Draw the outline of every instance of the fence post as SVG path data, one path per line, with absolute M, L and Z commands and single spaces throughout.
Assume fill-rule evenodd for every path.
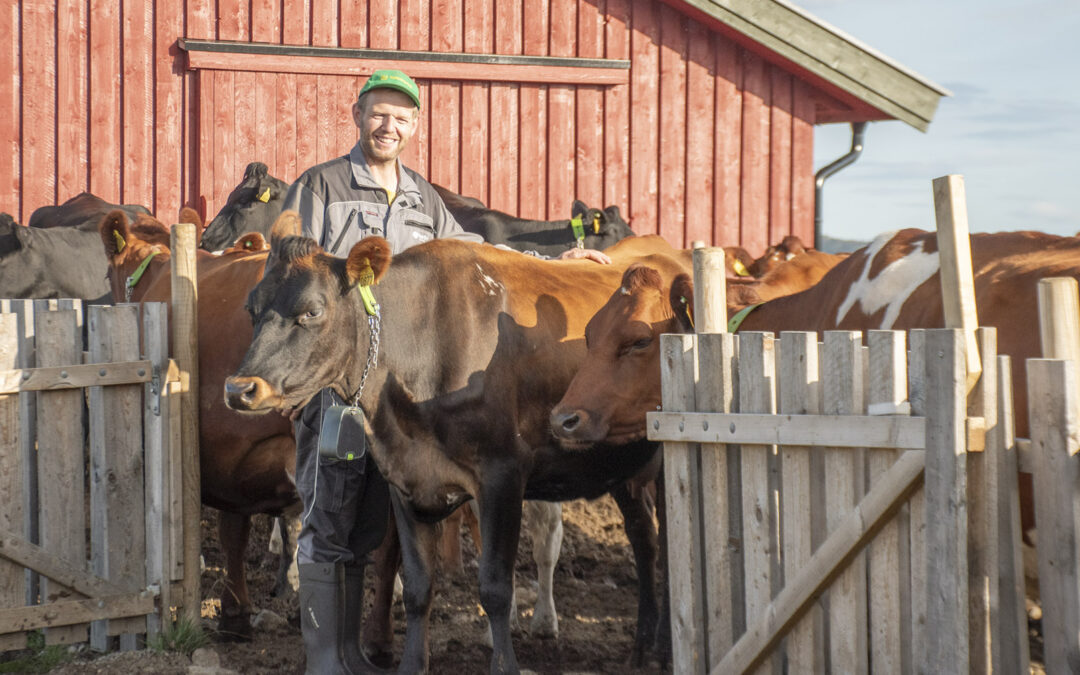
M 969 673 L 969 643 L 967 487 L 965 430 L 967 373 L 963 330 L 937 329 L 925 332 L 926 467 L 925 472 L 926 516 L 926 558 L 927 621 L 921 672 Z
M 182 600 L 185 616 L 196 622 L 200 620 L 201 606 L 199 589 L 200 573 L 199 557 L 201 542 L 201 482 L 199 447 L 199 419 L 198 325 L 197 308 L 196 226 L 190 222 L 172 226 L 171 245 L 172 330 L 174 355 L 180 371 L 181 383 L 181 419 L 184 533 Z
M 168 526 L 175 514 L 171 507 L 170 454 L 169 434 L 168 359 L 167 307 L 164 302 L 143 303 L 142 322 L 145 354 L 155 370 L 153 380 L 144 387 L 143 423 L 145 436 L 147 584 L 158 584 L 160 591 L 160 616 L 148 615 L 148 639 L 152 639 L 158 632 L 171 626 L 172 586 L 172 571 L 178 551 L 173 549 L 171 536 L 173 529 Z
M 4 497 L 0 502 L 0 528 L 16 533 L 21 531 L 24 520 L 24 501 L 22 437 L 20 426 L 20 394 L 0 395 L 0 492 Z M 0 607 L 17 607 L 25 603 L 27 577 L 22 566 L 0 558 Z M 17 369 L 20 353 L 19 344 L 18 317 L 14 314 L 0 314 L 0 371 Z M 26 648 L 25 634 L 0 636 L 0 651 Z
M 942 295 L 946 328 L 958 328 L 964 330 L 966 369 L 966 385 L 969 392 L 980 376 L 982 367 L 974 332 L 978 325 L 973 279 L 965 190 L 963 177 L 959 175 L 948 175 L 933 180 Z

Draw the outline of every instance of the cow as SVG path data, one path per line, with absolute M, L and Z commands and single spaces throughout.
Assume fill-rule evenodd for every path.
M 480 561 L 480 596 L 493 632 L 492 673 L 518 672 L 509 627 L 511 588 L 523 499 L 562 500 L 598 496 L 623 484 L 655 460 L 655 446 L 645 443 L 568 451 L 552 442 L 547 416 L 585 352 L 581 339 L 585 321 L 599 307 L 631 261 L 681 255 L 657 237 L 632 237 L 607 250 L 614 264 L 601 266 L 588 261 L 543 261 L 493 247 L 447 239 L 427 242 L 390 258 L 388 242 L 373 236 L 356 243 L 345 260 L 329 256 L 310 238 L 273 239 L 266 275 L 249 296 L 248 304 L 255 327 L 252 344 L 240 367 L 225 383 L 225 400 L 235 409 L 254 412 L 298 409 L 323 387 L 333 387 L 349 401 L 357 394 L 371 441 L 369 450 L 392 487 L 393 507 L 403 552 L 407 630 L 400 671 L 423 672 L 427 667 L 435 524 L 471 498 L 478 500 L 484 545 Z M 380 310 L 371 321 L 355 284 L 369 279 Z M 361 375 L 369 361 L 373 364 L 360 392 Z
M 780 243 L 769 246 L 765 252 L 749 266 L 749 274 L 756 278 L 760 278 L 779 265 L 813 249 L 807 249 L 800 238 L 795 235 L 786 235 Z
M 242 180 L 232 191 L 228 197 L 226 203 L 208 225 L 202 235 L 200 247 L 209 251 L 220 251 L 230 246 L 242 235 L 249 232 L 256 232 L 269 237 L 270 229 L 280 213 L 289 184 L 269 174 L 267 165 L 261 162 L 250 162 L 246 168 Z
M 199 438 L 202 502 L 220 512 L 218 537 L 226 558 L 226 584 L 221 596 L 220 634 L 225 640 L 251 638 L 251 608 L 244 567 L 244 554 L 250 531 L 250 516 L 261 512 L 277 516 L 298 501 L 292 478 L 295 472 L 295 449 L 289 420 L 276 416 L 258 419 L 236 414 L 225 406 L 220 393 L 226 376 L 239 364 L 251 336 L 251 325 L 243 309 L 246 296 L 261 276 L 268 252 L 263 250 L 262 235 L 250 235 L 220 256 L 198 250 L 196 264 L 199 289 L 198 318 L 200 347 L 198 356 L 200 421 Z M 115 211 L 102 220 L 97 247 L 103 247 L 109 261 L 112 293 L 119 300 L 171 302 L 171 283 L 169 239 L 153 243 L 129 228 L 123 212 Z M 131 274 L 153 254 L 144 271 L 128 289 Z M 199 221 L 190 210 L 179 218 L 184 222 Z M 167 237 L 168 231 L 159 223 L 160 233 Z
M 740 308 L 802 291 L 814 285 L 842 260 L 846 258 L 848 254 L 829 254 L 811 249 L 775 266 L 760 278 L 746 277 L 732 280 L 729 276 L 726 284 L 728 305 Z
M 59 205 L 39 207 L 32 212 L 29 222 L 30 228 L 73 228 L 85 230 L 96 234 L 101 220 L 109 213 L 118 209 L 123 211 L 128 216 L 129 222 L 136 222 L 140 215 L 151 216 L 151 212 L 144 206 L 135 204 L 127 205 L 118 205 L 112 204 L 89 192 L 83 192 Z
M 107 262 L 101 250 L 98 233 L 71 227 L 59 227 L 46 229 L 22 227 L 9 216 L 0 220 L 0 298 L 81 298 L 97 304 L 111 304 L 111 296 L 106 278 Z M 134 228 L 144 228 L 153 220 L 150 216 L 139 214 Z
M 753 257 L 742 246 L 727 246 L 723 248 L 725 255 L 725 260 L 726 278 L 731 279 L 746 278 L 751 277 L 750 268 L 754 263 Z
M 835 265 L 816 285 L 800 292 L 766 301 L 745 316 L 739 331 L 802 331 L 935 328 L 944 327 L 936 233 L 913 229 L 881 234 L 869 244 Z M 1016 433 L 1022 437 L 1029 433 L 1025 359 L 1040 356 L 1037 308 L 1037 283 L 1042 278 L 1060 276 L 1080 278 L 1080 237 L 1064 237 L 1028 231 L 970 235 L 975 298 L 980 325 L 996 327 L 998 351 L 1011 357 Z M 587 377 L 588 391 L 572 405 L 604 407 L 604 416 L 619 420 L 634 418 L 644 434 L 645 413 L 659 405 L 659 367 L 647 369 L 635 381 L 622 375 L 615 363 L 602 368 L 593 368 Z M 664 332 L 692 332 L 692 284 L 686 275 L 673 281 L 667 304 L 654 294 L 648 297 L 650 316 L 667 316 Z M 1030 477 L 1020 476 L 1021 526 L 1027 534 L 1034 526 Z M 728 302 L 729 314 L 759 303 L 763 298 L 748 293 Z M 607 341 L 626 340 L 631 323 L 611 312 L 612 320 L 624 328 L 612 327 Z M 616 391 L 620 398 L 612 403 L 610 399 Z
M 590 208 L 580 201 L 576 200 L 572 203 L 570 220 L 543 221 L 520 218 L 495 210 L 473 206 L 448 206 L 450 211 L 466 231 L 478 234 L 488 243 L 505 245 L 516 250 L 534 252 L 546 257 L 556 257 L 563 252 L 576 246 L 592 249 L 602 250 L 634 234 L 622 217 L 617 206 L 612 205 L 602 209 Z M 575 231 L 575 223 L 581 229 Z

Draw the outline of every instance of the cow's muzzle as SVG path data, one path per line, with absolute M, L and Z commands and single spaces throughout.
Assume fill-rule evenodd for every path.
M 562 442 L 571 444 L 586 443 L 590 444 L 602 439 L 604 435 L 603 430 L 600 430 L 588 411 L 581 409 L 562 409 L 556 408 L 550 415 L 549 422 L 551 430 L 555 437 Z
M 258 377 L 243 377 L 233 376 L 226 379 L 224 393 L 226 405 L 234 410 L 245 411 L 266 410 L 274 407 L 281 399 L 266 381 Z

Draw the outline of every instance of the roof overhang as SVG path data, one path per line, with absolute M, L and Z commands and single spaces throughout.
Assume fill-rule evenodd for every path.
M 668 4 L 700 21 L 768 60 L 784 67 L 814 85 L 842 105 L 825 107 L 817 122 L 861 121 L 895 119 L 903 121 L 921 131 L 927 131 L 941 97 L 952 95 L 949 91 L 909 70 L 802 10 L 781 0 L 663 0 Z

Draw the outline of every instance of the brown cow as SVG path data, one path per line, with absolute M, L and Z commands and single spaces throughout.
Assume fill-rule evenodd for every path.
M 325 386 L 333 386 L 351 398 L 358 388 L 373 330 L 352 286 L 369 275 L 377 282 L 373 293 L 381 305 L 378 360 L 360 396 L 360 406 L 372 431 L 370 450 L 395 491 L 394 510 L 403 546 L 408 624 L 401 671 L 425 671 L 427 664 L 427 618 L 431 601 L 433 525 L 471 497 L 479 499 L 484 548 L 480 563 L 480 597 L 491 622 L 494 641 L 493 672 L 518 671 L 509 630 L 510 592 L 523 498 L 559 500 L 600 494 L 625 482 L 652 459 L 656 450 L 646 445 L 569 452 L 552 444 L 546 415 L 584 355 L 581 330 L 633 259 L 643 253 L 659 255 L 666 245 L 656 237 L 628 238 L 608 251 L 615 262 L 609 266 L 584 261 L 547 262 L 492 247 L 449 240 L 433 240 L 390 258 L 386 241 L 371 237 L 355 245 L 346 261 L 326 256 L 312 240 L 294 237 L 274 242 L 267 274 L 248 299 L 256 324 L 252 345 L 236 376 L 228 379 L 225 390 L 230 406 L 253 411 L 296 408 Z M 430 302 L 417 302 L 418 288 L 434 296 Z
M 795 235 L 788 235 L 779 243 L 771 246 L 757 259 L 749 267 L 750 274 L 756 278 L 760 278 L 783 263 L 791 260 L 811 249 L 807 249 L 800 238 Z
M 199 337 L 200 462 L 203 503 L 219 510 L 219 541 L 226 555 L 226 587 L 222 594 L 222 614 L 219 627 L 225 638 L 250 638 L 250 605 L 244 569 L 244 554 L 250 530 L 250 515 L 257 513 L 277 514 L 298 500 L 292 480 L 296 456 L 290 423 L 280 416 L 255 419 L 236 414 L 225 406 L 220 394 L 226 377 L 240 361 L 251 337 L 251 321 L 243 309 L 246 295 L 262 275 L 267 253 L 261 250 L 261 236 L 242 239 L 233 249 L 219 256 L 197 250 L 197 265 L 200 299 L 198 307 Z M 101 223 L 100 232 L 109 262 L 113 297 L 122 302 L 127 294 L 127 279 L 152 252 L 157 252 L 131 290 L 131 301 L 171 301 L 170 250 L 164 243 L 151 243 L 131 230 L 121 212 L 111 212 Z M 190 222 L 198 217 L 188 213 L 180 221 Z M 158 224 L 167 241 L 168 229 Z
M 742 323 L 740 331 L 801 331 L 934 328 L 944 326 L 936 233 L 909 229 L 882 235 L 835 266 L 814 286 L 802 292 L 768 301 L 751 312 Z M 1028 424 L 1025 359 L 1040 356 L 1037 309 L 1037 283 L 1041 278 L 1057 276 L 1080 278 L 1080 237 L 1059 237 L 1034 231 L 971 235 L 972 262 L 979 324 L 997 327 L 998 353 L 1011 355 L 1014 388 L 1016 434 L 1027 436 Z M 594 368 L 575 391 L 577 397 L 572 405 L 586 407 L 599 400 L 612 409 L 604 414 L 620 420 L 635 419 L 644 434 L 645 413 L 659 405 L 659 367 L 653 367 L 629 379 L 615 363 L 608 363 L 604 368 Z M 687 276 L 671 285 L 670 306 L 658 307 L 659 295 L 653 292 L 644 300 L 650 316 L 670 317 L 661 330 L 676 332 L 691 330 L 686 307 L 692 307 L 692 287 Z M 608 341 L 627 340 L 633 327 L 609 311 L 611 326 L 604 332 Z M 1034 525 L 1029 481 L 1021 481 L 1021 514 L 1025 531 Z M 604 349 L 598 340 L 590 340 L 590 351 Z M 751 305 L 761 299 L 742 297 L 740 302 Z M 607 403 L 615 391 L 620 397 L 613 403 Z M 741 306 L 729 304 L 729 314 Z

